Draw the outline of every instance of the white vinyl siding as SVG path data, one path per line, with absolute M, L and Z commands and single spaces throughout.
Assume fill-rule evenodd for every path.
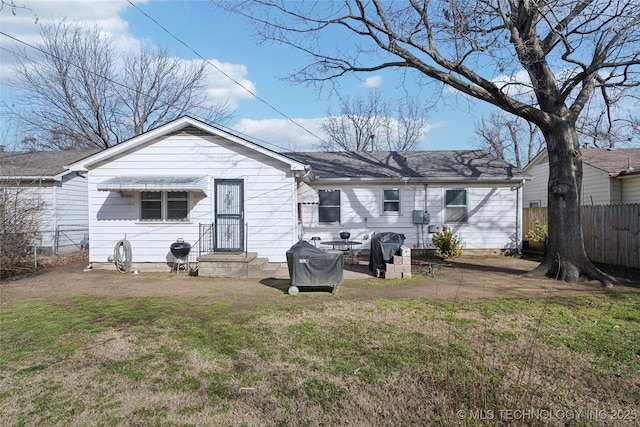
M 631 177 L 621 178 L 611 178 L 607 172 L 583 163 L 583 177 L 581 193 L 581 205 L 601 205 L 640 202 L 640 177 L 638 177 L 634 187 Z M 532 208 L 532 203 L 537 203 L 542 207 L 548 206 L 548 182 L 549 176 L 547 160 L 526 171 L 535 177 L 531 181 L 526 182 L 523 188 L 523 206 Z
M 54 181 L 50 180 L 26 183 L 19 183 L 19 190 L 22 197 L 36 198 L 42 201 L 44 210 L 41 216 L 39 227 L 39 245 L 55 250 L 55 237 L 57 229 L 62 232 L 62 237 L 59 241 L 60 245 L 74 246 L 74 250 L 80 248 L 80 244 L 87 233 L 89 224 L 88 213 L 87 181 L 85 177 L 74 174 L 67 174 L 62 177 L 60 181 Z
M 401 195 L 402 213 L 398 215 L 384 215 L 382 204 L 382 193 L 379 185 L 341 184 L 342 200 L 341 208 L 342 222 L 338 224 L 320 224 L 317 220 L 317 205 L 313 204 L 313 191 L 317 193 L 318 189 L 306 184 L 300 188 L 299 198 L 308 202 L 301 205 L 301 239 L 309 240 L 313 237 L 321 237 L 320 243 L 338 239 L 340 231 L 350 231 L 352 240 L 363 242 L 356 249 L 368 248 L 371 235 L 375 232 L 394 232 L 404 234 L 406 238 L 405 244 L 410 247 L 431 247 L 431 236 L 428 232 L 428 225 L 413 224 L 412 210 L 428 211 L 430 215 L 430 225 L 440 226 L 444 225 L 445 211 L 444 193 L 447 188 L 441 185 L 408 185 L 402 188 Z M 464 224 L 453 224 L 452 229 L 463 238 L 464 248 L 471 249 L 498 249 L 513 248 L 516 237 L 520 233 L 516 231 L 517 223 L 518 203 L 517 191 L 511 189 L 512 183 L 486 185 L 470 184 L 466 186 L 468 211 L 468 222 Z M 427 193 L 427 199 L 425 204 L 425 189 Z
M 131 244 L 134 262 L 172 262 L 169 245 L 179 237 L 194 245 L 199 237 L 198 223 L 210 224 L 214 221 L 213 188 L 213 179 L 243 179 L 245 188 L 244 203 L 244 220 L 248 244 L 246 249 L 268 258 L 273 262 L 286 262 L 286 252 L 297 240 L 295 210 L 295 182 L 289 165 L 219 137 L 183 133 L 163 137 L 129 153 L 113 159 L 89 172 L 91 233 L 92 238 L 90 256 L 91 262 L 105 262 L 112 253 L 115 243 L 126 235 Z M 122 192 L 97 191 L 96 185 L 115 176 L 148 175 L 158 175 L 160 171 L 164 175 L 200 175 L 210 177 L 206 193 L 190 192 L 189 221 L 184 223 L 172 221 L 146 222 L 139 220 L 140 212 L 135 192 Z
M 534 177 L 524 183 L 522 196 L 523 198 L 523 206 L 528 207 L 534 207 L 536 203 L 538 207 L 546 207 L 548 204 L 548 183 L 549 173 L 548 169 L 549 165 L 547 161 L 545 161 L 531 168 L 532 169 L 527 172 Z
M 63 251 L 66 246 L 72 250 L 79 250 L 82 242 L 89 233 L 89 221 L 88 206 L 87 177 L 71 173 L 64 176 L 61 181 L 56 182 L 55 191 L 56 219 L 56 227 L 59 232 L 58 240 L 59 250 Z
M 622 188 L 621 195 L 621 203 L 640 203 L 640 175 L 634 175 L 626 177 L 620 179 L 621 187 Z
M 583 165 L 582 196 L 581 205 L 603 205 L 613 203 L 620 203 L 619 196 L 617 202 L 612 192 L 612 181 L 608 173 L 602 170 L 598 169 L 584 163 Z
M 59 225 L 84 227 L 88 228 L 89 221 L 88 214 L 88 205 L 87 178 L 84 176 L 79 176 L 75 174 L 66 174 L 61 181 L 56 183 L 56 201 L 57 221 Z
M 39 214 L 38 225 L 38 236 L 36 237 L 37 243 L 44 247 L 53 249 L 55 227 L 56 227 L 57 216 L 55 198 L 55 182 L 47 181 L 42 182 L 24 183 L 19 183 L 17 187 L 8 186 L 6 191 L 14 197 L 17 195 L 18 199 L 29 199 L 36 202 L 32 205 L 41 204 L 42 210 Z

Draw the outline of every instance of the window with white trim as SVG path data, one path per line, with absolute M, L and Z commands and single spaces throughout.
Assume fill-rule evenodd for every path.
M 327 189 L 325 190 L 319 190 L 318 195 L 319 195 L 318 216 L 319 223 L 340 223 L 341 213 L 340 205 L 341 199 L 341 190 Z
M 445 223 L 464 223 L 468 222 L 467 189 L 451 189 L 445 191 Z
M 383 213 L 400 213 L 400 188 L 394 188 L 392 189 L 383 189 Z
M 188 192 L 168 192 L 140 192 L 140 220 L 147 221 L 184 221 L 188 220 Z

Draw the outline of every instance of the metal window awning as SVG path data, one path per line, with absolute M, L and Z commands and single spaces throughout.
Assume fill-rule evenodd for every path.
M 100 191 L 124 192 L 129 191 L 138 192 L 147 191 L 151 192 L 172 191 L 201 192 L 206 193 L 208 190 L 208 181 L 207 176 L 199 175 L 163 176 L 153 175 L 148 176 L 120 176 L 111 178 L 97 185 L 97 189 Z

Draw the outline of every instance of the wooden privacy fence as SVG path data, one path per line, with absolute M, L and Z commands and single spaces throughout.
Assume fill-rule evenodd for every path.
M 585 250 L 590 260 L 595 262 L 633 268 L 640 268 L 640 204 L 622 204 L 614 205 L 583 206 L 581 212 L 581 221 Z M 523 208 L 523 236 L 534 227 L 536 219 L 542 224 L 547 225 L 547 207 L 541 208 Z

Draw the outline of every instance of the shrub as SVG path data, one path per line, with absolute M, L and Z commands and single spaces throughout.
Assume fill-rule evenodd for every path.
M 547 226 L 542 224 L 537 220 L 536 220 L 533 228 L 529 230 L 525 236 L 527 240 L 539 243 L 544 243 L 547 239 Z
M 32 242 L 32 238 L 38 234 L 40 225 L 42 221 L 46 206 L 37 193 L 27 191 L 18 185 L 0 184 L 0 277 L 6 277 L 12 275 L 24 269 L 25 260 L 24 255 L 29 253 Z
M 460 238 L 454 234 L 452 230 L 447 226 L 443 226 L 442 230 L 439 228 L 432 238 L 433 243 L 436 247 L 438 252 L 441 257 L 446 258 L 456 257 L 462 255 L 462 242 Z

